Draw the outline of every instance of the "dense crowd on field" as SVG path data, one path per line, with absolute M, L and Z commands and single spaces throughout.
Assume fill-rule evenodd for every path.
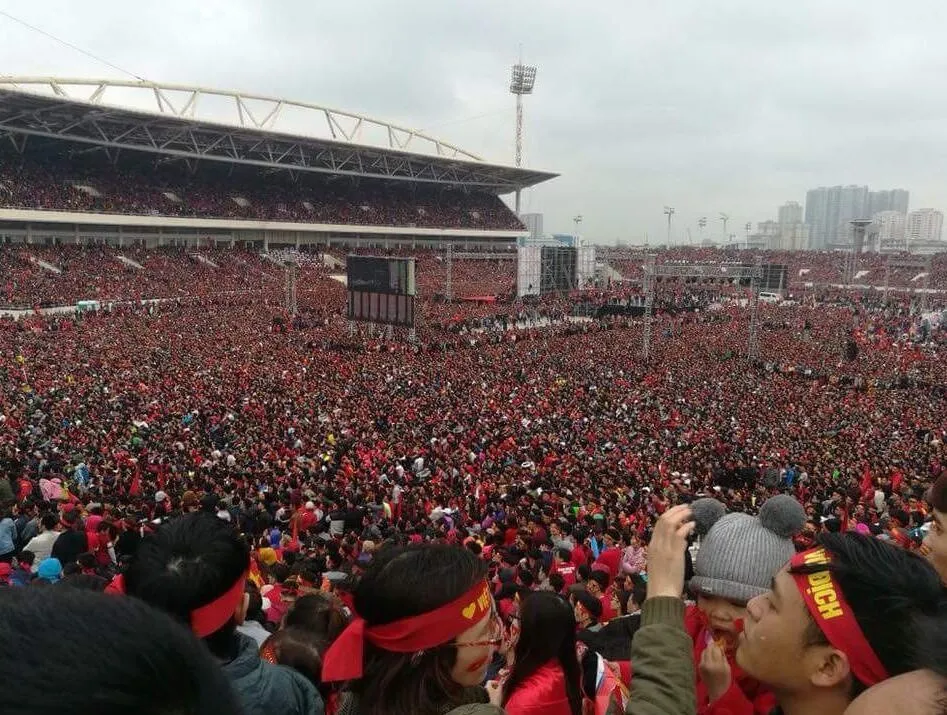
M 891 682 L 910 694 L 943 688 L 942 615 L 947 489 L 928 491 L 947 467 L 947 330 L 936 295 L 926 318 L 910 295 L 814 288 L 790 306 L 760 306 L 760 360 L 746 361 L 749 320 L 741 286 L 671 284 L 658 289 L 650 361 L 641 359 L 643 321 L 631 312 L 576 309 L 641 303 L 633 288 L 519 302 L 442 302 L 437 278 L 424 278 L 417 342 L 352 331 L 344 316 L 344 287 L 319 260 L 299 261 L 297 321 L 285 320 L 281 266 L 254 253 L 200 251 L 216 268 L 186 252 L 24 246 L 0 250 L 1 259 L 25 272 L 13 290 L 44 290 L 75 271 L 107 296 L 181 298 L 78 314 L 0 319 L 0 595 L 0 668 L 17 687 L 0 687 L 0 712 L 171 712 L 472 714 L 685 713 L 843 713 Z M 837 581 L 886 674 L 857 669 L 865 650 L 848 652 L 831 630 L 802 637 L 807 612 L 785 565 L 797 553 L 831 553 Z M 477 296 L 491 273 L 512 285 L 512 261 L 470 259 L 455 264 L 454 290 Z M 67 696 L 37 683 L 63 673 L 77 686 Z M 438 269 L 441 253 L 419 253 L 424 274 Z M 67 270 L 55 275 L 22 257 L 27 253 Z M 126 274 L 118 253 L 145 267 Z
M 764 264 L 785 265 L 787 269 L 787 281 L 781 290 L 798 290 L 827 285 L 852 285 L 882 289 L 886 286 L 897 290 L 929 288 L 942 290 L 947 288 L 947 251 L 931 256 L 930 280 L 925 284 L 926 263 L 927 257 L 902 253 L 898 254 L 863 253 L 857 256 L 854 269 L 850 276 L 846 274 L 846 267 L 852 257 L 843 251 L 801 251 L 745 250 L 735 246 L 713 247 L 677 246 L 669 249 L 650 250 L 605 248 L 598 255 L 607 262 L 626 280 L 640 281 L 643 276 L 646 252 L 655 253 L 658 264 L 734 264 L 753 265 L 757 255 L 762 254 Z
M 326 248 L 273 246 L 266 252 L 248 249 L 167 247 L 146 249 L 140 246 L 30 245 L 19 243 L 0 246 L 0 304 L 23 307 L 75 304 L 79 300 L 114 301 L 211 295 L 217 293 L 257 291 L 282 284 L 282 264 L 291 261 L 313 280 L 344 272 L 344 257 L 350 253 L 415 257 L 418 294 L 427 297 L 443 296 L 447 293 L 449 269 L 451 274 L 451 294 L 456 298 L 485 298 L 512 299 L 516 290 L 516 252 L 507 248 L 454 249 L 461 255 L 448 262 L 446 250 L 429 248 Z M 805 252 L 786 253 L 762 251 L 763 262 L 787 266 L 787 285 L 765 287 L 795 297 L 838 289 L 843 279 L 844 255 L 829 253 Z M 615 271 L 612 279 L 605 270 L 599 275 L 599 293 L 618 300 L 640 296 L 645 254 L 603 249 L 598 253 L 598 263 Z M 871 253 L 859 257 L 861 290 L 870 301 L 874 292 L 884 292 L 885 286 L 902 296 L 924 287 L 924 267 L 885 270 L 885 259 Z M 757 252 L 680 247 L 653 252 L 658 264 L 754 264 Z M 947 290 L 947 253 L 933 255 L 929 287 L 936 291 Z M 684 288 L 704 292 L 721 291 L 718 280 L 691 281 L 671 281 L 666 292 L 679 293 Z M 334 257 L 337 268 L 328 268 L 322 255 Z

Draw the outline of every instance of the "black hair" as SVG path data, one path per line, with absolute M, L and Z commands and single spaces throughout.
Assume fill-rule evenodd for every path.
M 548 581 L 551 588 L 555 593 L 560 594 L 565 586 L 565 578 L 559 573 L 551 573 L 548 578 Z
M 249 562 L 249 547 L 228 523 L 210 514 L 199 512 L 181 516 L 164 524 L 153 534 L 144 539 L 124 574 L 126 592 L 170 614 L 184 624 L 189 624 L 192 612 L 226 593 L 246 572 Z M 232 617 L 222 628 L 204 639 L 214 655 L 229 660 L 237 655 L 236 620 Z
M 263 600 L 259 590 L 253 582 L 248 580 L 245 586 L 245 593 L 247 594 L 248 600 L 246 619 L 256 621 L 262 625 L 266 624 L 266 617 L 263 611 Z
M 64 577 L 58 584 L 58 587 L 70 587 L 83 590 L 103 592 L 110 582 L 103 577 L 92 574 L 74 573 Z
M 54 529 L 59 522 L 59 517 L 55 514 L 50 512 L 43 515 L 40 521 L 42 526 L 46 531 L 50 531 Z
M 624 590 L 619 590 L 615 592 L 615 597 L 618 601 L 619 605 L 619 612 L 617 615 L 621 616 L 628 615 L 628 603 L 631 596 L 632 592 Z
M 515 649 L 514 665 L 504 686 L 502 702 L 506 703 L 519 687 L 542 667 L 555 661 L 563 671 L 566 691 L 572 715 L 581 715 L 582 709 L 581 672 L 576 654 L 576 622 L 572 611 L 567 602 L 555 595 L 547 592 L 534 592 L 524 599 L 520 606 L 521 631 Z
M 465 548 L 440 544 L 419 544 L 405 547 L 389 545 L 378 551 L 354 590 L 354 610 L 371 626 L 385 624 L 432 611 L 459 598 L 485 577 L 486 564 Z M 362 678 L 350 684 L 351 689 L 358 694 L 360 715 L 409 715 L 449 710 L 463 695 L 463 688 L 451 678 L 451 670 L 456 661 L 456 648 L 437 647 L 416 653 L 393 653 L 366 642 Z M 445 638 L 444 647 L 451 643 Z
M 812 564 L 792 569 L 796 573 L 812 573 L 827 570 L 831 571 L 865 637 L 890 676 L 921 668 L 947 668 L 947 653 L 938 654 L 940 667 L 918 645 L 926 631 L 936 627 L 938 616 L 945 612 L 945 596 L 939 575 L 927 561 L 918 555 L 883 541 L 857 534 L 824 533 L 816 541 L 832 556 L 830 565 Z M 805 645 L 819 645 L 829 643 L 812 618 L 805 634 Z M 853 676 L 851 698 L 855 697 L 866 688 Z
M 559 558 L 568 563 L 571 559 L 571 553 L 568 549 L 564 548 L 560 548 L 556 552 Z
M 283 628 L 296 628 L 306 632 L 316 641 L 320 648 L 320 653 L 324 651 L 346 627 L 348 619 L 343 611 L 341 602 L 334 596 L 320 592 L 305 595 L 297 599 L 284 618 Z
M 947 470 L 943 470 L 928 492 L 928 500 L 935 509 L 943 513 L 947 513 Z
M 584 589 L 574 591 L 573 595 L 575 602 L 584 607 L 588 612 L 592 620 L 597 623 L 602 616 L 603 608 L 600 600 Z
M 630 593 L 630 599 L 638 606 L 639 610 L 643 605 L 647 597 L 647 588 L 645 584 L 635 583 Z
M 270 636 L 262 646 L 261 652 L 270 662 L 289 667 L 297 671 L 318 688 L 322 685 L 321 677 L 324 649 L 319 640 L 312 634 L 297 627 L 287 627 Z
M 594 569 L 590 574 L 588 580 L 595 581 L 600 587 L 603 592 L 609 586 L 610 578 L 609 573 L 600 569 Z
M 0 668 L 6 684 L 17 686 L 0 688 L 0 712 L 9 715 L 123 715 L 134 712 L 143 715 L 205 715 L 240 711 L 226 677 L 203 646 L 187 630 L 172 619 L 137 600 L 69 588 L 54 587 L 42 589 L 7 589 L 0 592 Z M 70 687 L 50 687 L 60 682 L 70 682 Z

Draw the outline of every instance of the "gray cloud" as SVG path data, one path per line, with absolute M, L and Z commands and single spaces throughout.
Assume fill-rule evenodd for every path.
M 772 216 L 779 202 L 804 199 L 804 190 L 815 185 L 853 182 L 911 189 L 913 206 L 947 207 L 947 181 L 940 170 L 947 147 L 947 99 L 938 87 L 947 67 L 947 51 L 941 39 L 947 7 L 937 0 L 916 0 L 895 5 L 879 0 L 798 0 L 790 4 L 750 0 L 679 0 L 669 3 L 611 0 L 583 4 L 558 0 L 355 0 L 351 2 L 228 0 L 151 3 L 53 0 L 35 5 L 0 1 L 0 8 L 136 73 L 155 80 L 237 89 L 321 103 L 424 129 L 493 160 L 512 162 L 513 101 L 506 91 L 507 74 L 522 42 L 525 61 L 540 65 L 535 96 L 527 98 L 526 157 L 530 165 L 560 171 L 562 177 L 528 193 L 525 207 L 546 213 L 549 229 L 569 231 L 573 214 L 584 214 L 583 231 L 590 240 L 664 238 L 663 205 L 674 205 L 677 238 L 702 215 L 732 214 L 731 229 Z M 116 77 L 116 72 L 0 17 L 0 63 L 8 73 Z

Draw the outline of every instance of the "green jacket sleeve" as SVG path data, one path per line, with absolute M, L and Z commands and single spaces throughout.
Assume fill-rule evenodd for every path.
M 695 675 L 692 654 L 693 644 L 684 627 L 684 604 L 681 599 L 666 597 L 647 599 L 642 610 L 641 625 L 633 639 L 631 657 L 632 671 L 631 694 L 626 711 L 627 715 L 696 715 Z

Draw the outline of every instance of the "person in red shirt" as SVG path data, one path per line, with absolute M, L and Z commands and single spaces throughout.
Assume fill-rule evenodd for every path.
M 565 588 L 576 584 L 576 566 L 571 561 L 571 555 L 568 549 L 560 549 L 555 552 L 554 561 L 550 570 L 550 574 L 558 573 L 563 579 Z
M 618 576 L 623 549 L 625 545 L 621 535 L 617 529 L 610 528 L 605 531 L 603 538 L 605 547 L 596 560 L 594 565 L 600 565 L 605 567 L 612 580 Z
M 589 593 L 598 599 L 602 606 L 602 610 L 601 621 L 606 622 L 618 615 L 612 607 L 610 594 L 608 592 L 608 586 L 610 582 L 610 578 L 607 572 L 599 568 L 593 568 L 589 578 L 586 583 L 586 587 Z
M 315 513 L 315 505 L 313 501 L 308 501 L 303 509 L 301 509 L 297 512 L 296 517 L 298 520 L 298 529 L 301 534 L 316 526 L 317 520 Z

